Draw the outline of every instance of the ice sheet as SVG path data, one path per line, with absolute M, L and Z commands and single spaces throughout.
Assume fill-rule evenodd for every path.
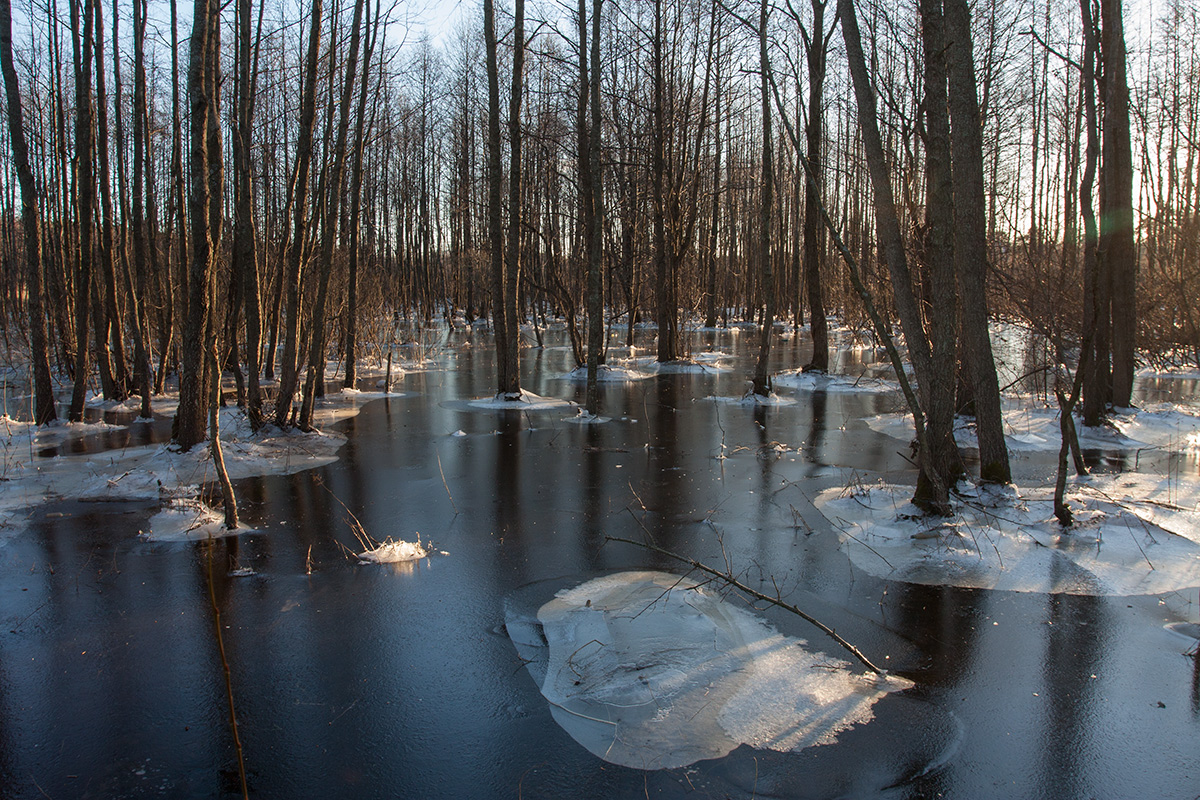
M 642 769 L 673 768 L 724 755 L 741 744 L 785 752 L 834 741 L 840 732 L 871 719 L 873 704 L 885 694 L 910 685 L 900 679 L 872 679 L 853 672 L 847 663 L 811 650 L 804 641 L 782 635 L 754 614 L 725 602 L 710 589 L 671 574 L 649 571 L 620 573 L 595 579 L 561 593 L 540 608 L 535 621 L 510 617 L 507 627 L 519 653 L 527 660 L 556 721 L 585 748 L 609 762 Z

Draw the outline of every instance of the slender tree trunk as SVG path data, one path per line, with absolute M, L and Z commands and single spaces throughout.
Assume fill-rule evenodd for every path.
M 877 237 L 891 276 L 893 295 L 921 392 L 922 406 L 928 408 L 930 391 L 934 385 L 929 344 L 923 328 L 902 238 L 893 190 L 878 125 L 876 98 L 869 79 L 853 0 L 837 0 L 857 106 L 858 116 L 873 194 Z M 915 498 L 925 509 L 938 513 L 948 512 L 948 486 L 941 478 L 928 452 L 921 456 L 921 490 Z M 918 441 L 929 443 L 923 422 L 913 409 Z
M 35 181 L 30 162 L 24 126 L 22 101 L 12 51 L 11 0 L 0 0 L 0 66 L 5 84 L 7 115 L 13 158 L 21 191 L 21 207 L 25 252 L 25 271 L 27 282 L 27 306 L 34 388 L 34 420 L 37 425 L 49 424 L 57 418 L 51 382 L 44 302 L 43 273 L 40 223 Z
M 211 140 L 211 118 L 216 112 L 215 69 L 218 47 L 219 6 L 216 0 L 195 0 L 188 72 L 189 132 L 190 145 L 189 162 L 190 179 L 189 210 L 191 249 L 187 290 L 188 299 L 181 348 L 179 404 L 174 421 L 173 439 L 185 451 L 206 439 L 210 388 L 207 379 L 219 380 L 219 375 L 207 367 L 211 345 L 210 318 L 213 271 L 220 229 L 213 230 L 212 177 L 221 170 L 220 153 Z
M 501 198 L 501 146 L 499 84 L 494 4 L 493 0 L 483 0 L 486 65 L 488 85 L 488 159 L 487 170 L 488 192 L 488 218 L 491 302 L 496 355 L 498 391 L 502 392 L 509 384 L 509 368 L 507 356 L 508 325 L 505 292 L 506 285 Z
M 1081 78 L 1085 112 L 1086 141 L 1084 167 L 1079 189 L 1080 207 L 1084 222 L 1083 275 L 1083 330 L 1093 332 L 1087 358 L 1081 357 L 1079 368 L 1083 373 L 1083 423 L 1088 426 L 1096 426 L 1102 423 L 1107 400 L 1103 365 L 1107 363 L 1107 352 L 1101 349 L 1107 345 L 1106 327 L 1107 315 L 1099 285 L 1099 267 L 1097 255 L 1099 235 L 1093 193 L 1100 147 L 1096 89 L 1095 64 L 1099 49 L 1096 27 L 1091 10 L 1093 0 L 1080 0 L 1081 15 L 1083 23 L 1084 49 Z
M 753 393 L 761 397 L 767 397 L 771 391 L 768 370 L 776 293 L 774 283 L 773 256 L 771 237 L 771 217 L 773 198 L 773 160 L 770 104 L 768 46 L 768 0 L 760 0 L 759 28 L 760 83 L 762 124 L 763 134 L 759 226 L 759 252 L 765 308 L 760 335 L 759 349 L 752 387 Z
M 286 293 L 286 326 L 284 332 L 284 344 L 274 419 L 276 426 L 283 427 L 287 425 L 298 380 L 298 355 L 300 347 L 301 283 L 308 232 L 308 189 L 316 111 L 316 91 L 323 8 L 323 0 L 312 1 L 305 80 L 301 102 L 296 167 L 292 178 L 291 209 L 293 224 L 292 236 L 285 253 L 286 271 L 284 278 L 284 289 Z
M 1112 404 L 1127 408 L 1131 403 L 1135 365 L 1137 264 L 1134 243 L 1132 184 L 1133 175 L 1129 112 L 1129 91 L 1126 76 L 1126 51 L 1124 39 L 1121 0 L 1101 0 L 1101 48 L 1104 78 L 1104 106 L 1102 142 L 1099 257 L 1101 274 L 1109 279 L 1112 308 Z
M 951 146 L 953 157 L 954 213 L 954 243 L 962 313 L 962 334 L 972 386 L 980 454 L 980 476 L 983 481 L 1007 484 L 1012 479 L 1003 429 L 999 388 L 990 341 L 986 285 L 988 264 L 982 135 L 971 36 L 971 19 L 967 0 L 945 0 L 946 60 L 949 82 L 949 107 L 952 121 Z
M 507 363 L 507 380 L 499 389 L 506 399 L 513 400 L 520 398 L 519 353 L 520 327 L 517 298 L 518 286 L 521 268 L 521 241 L 524 215 L 523 198 L 521 108 L 524 89 L 524 66 L 526 45 L 524 27 L 524 0 L 515 0 L 513 38 L 514 46 L 511 89 L 509 107 L 509 141 L 510 151 L 509 174 L 509 236 L 503 296 L 506 322 L 505 359 Z
M 135 286 L 133 294 L 134 380 L 141 400 L 140 417 L 147 419 L 151 418 L 151 368 L 148 345 L 149 329 L 146 307 L 149 297 L 149 271 L 147 263 L 147 250 L 155 247 L 154 238 L 148 235 L 145 217 L 145 187 L 152 185 L 152 176 L 148 177 L 146 153 L 148 149 L 149 130 L 144 53 L 146 0 L 133 0 L 134 50 L 133 165 L 132 242 Z
M 651 163 L 654 207 L 653 211 L 656 291 L 656 319 L 658 327 L 657 361 L 661 363 L 675 360 L 678 356 L 678 344 L 676 340 L 676 316 L 678 312 L 673 289 L 675 284 L 674 266 L 667 238 L 666 157 L 667 131 L 663 41 L 665 35 L 663 21 L 663 0 L 655 0 L 652 50 L 653 72 L 653 98 L 652 102 L 653 132 Z
M 79 29 L 79 0 L 71 0 L 72 34 L 76 80 L 75 173 L 75 194 L 78 235 L 78 251 L 76 255 L 75 308 L 75 330 L 76 348 L 74 386 L 69 414 L 70 421 L 82 421 L 89 369 L 88 346 L 88 324 L 92 289 L 95 180 L 93 170 L 93 150 L 94 134 L 92 116 L 93 103 L 91 90 L 94 8 L 94 0 L 84 0 L 82 38 Z
M 804 367 L 805 371 L 827 372 L 829 360 L 828 327 L 823 299 L 821 272 L 821 264 L 824 247 L 824 231 L 818 207 L 820 192 L 823 186 L 823 168 L 824 125 L 823 94 L 828 46 L 828 40 L 824 32 L 824 14 L 827 0 L 811 0 L 812 18 L 812 31 L 806 44 L 809 81 L 808 112 L 806 131 L 806 157 L 812 171 L 812 182 L 805 182 L 805 206 L 803 226 L 803 272 L 808 302 L 813 352 L 810 362 Z
M 309 356 L 309 370 L 306 380 L 300 417 L 300 427 L 306 430 L 311 428 L 317 384 L 324 382 L 326 337 L 325 310 L 328 303 L 328 286 L 332 274 L 334 250 L 343 191 L 350 108 L 357 77 L 357 66 L 360 48 L 363 10 L 366 0 L 356 0 L 352 22 L 350 50 L 341 94 L 333 166 L 325 199 L 326 209 L 323 224 L 317 293 L 312 313 L 313 327 Z
M 941 0 L 921 0 L 920 5 L 924 69 L 923 82 L 926 137 L 926 236 L 925 259 L 928 270 L 930 306 L 927 311 L 932 366 L 927 393 L 927 440 L 934 469 L 945 486 L 951 486 L 963 471 L 953 434 L 956 345 L 956 313 L 957 297 L 954 272 L 955 200 L 952 180 L 950 124 L 947 103 L 946 39 Z M 932 490 L 932 486 L 918 483 L 918 495 Z M 936 504 L 941 498 L 929 495 L 917 499 Z
M 128 395 L 129 376 L 125 362 L 123 322 L 118 307 L 113 232 L 117 224 L 113 210 L 109 144 L 108 100 L 104 61 L 105 41 L 102 11 L 103 3 L 95 2 L 96 99 L 98 140 L 96 153 L 98 157 L 101 219 L 100 225 L 99 274 L 97 284 L 102 301 L 95 310 L 94 326 L 96 333 L 97 360 L 106 400 L 124 400 Z M 114 58 L 119 57 L 114 50 Z
M 374 20 L 368 20 L 367 24 L 373 27 L 364 55 L 356 116 L 353 163 L 351 173 L 349 228 L 349 246 L 346 311 L 345 316 L 345 376 L 343 384 L 344 388 L 353 388 L 356 383 L 358 294 L 358 278 L 360 251 L 364 164 L 363 160 L 367 101 L 370 83 L 369 78 L 371 59 L 380 29 L 380 0 L 376 0 Z

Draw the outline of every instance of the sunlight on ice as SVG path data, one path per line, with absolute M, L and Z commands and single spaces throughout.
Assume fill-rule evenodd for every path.
M 414 543 L 401 540 L 388 540 L 369 550 L 356 554 L 362 563 L 376 563 L 380 564 L 397 563 L 422 559 L 429 555 L 429 551 L 418 541 Z
M 785 752 L 834 742 L 840 732 L 873 718 L 873 704 L 887 693 L 912 685 L 896 677 L 879 680 L 853 673 L 847 663 L 808 649 L 804 641 L 782 635 L 753 613 L 729 604 L 693 581 L 664 572 L 625 572 L 592 580 L 559 594 L 538 611 L 536 625 L 527 620 L 508 620 L 509 633 L 550 705 L 553 718 L 582 746 L 608 762 L 641 769 L 673 768 L 724 755 L 742 744 Z
M 836 529 L 842 547 L 856 566 L 873 575 L 913 583 L 1029 592 L 1122 596 L 1160 594 L 1200 586 L 1200 512 L 1194 507 L 1200 488 L 1195 481 L 1167 480 L 1160 476 L 1126 473 L 1110 476 L 1095 476 L 1068 483 L 1067 499 L 1077 522 L 1072 528 L 1062 529 L 1053 515 L 1053 489 L 968 489 L 952 498 L 954 515 L 947 518 L 924 517 L 910 502 L 912 487 L 881 484 L 824 490 L 814 504 Z

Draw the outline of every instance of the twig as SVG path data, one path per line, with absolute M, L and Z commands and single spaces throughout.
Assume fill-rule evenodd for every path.
M 220 610 L 216 597 L 213 575 L 213 552 L 215 542 L 210 532 L 207 549 L 207 577 L 208 591 L 212 609 L 217 643 L 223 670 L 229 711 L 228 718 L 237 757 L 241 790 L 244 800 L 249 800 L 245 766 L 242 746 L 239 735 L 235 709 L 230 666 L 227 657 L 222 635 Z
M 855 646 L 839 635 L 831 628 L 805 612 L 796 606 L 757 591 L 744 584 L 731 574 L 721 572 L 699 561 L 675 553 L 655 545 L 619 537 L 606 536 L 606 540 L 630 544 L 644 548 L 689 565 L 693 568 L 717 577 L 741 591 L 755 598 L 775 605 L 800 617 L 819 629 L 835 641 L 874 674 L 883 676 L 887 673 L 875 665 Z
M 440 454 L 435 448 L 435 454 L 439 468 L 439 471 L 443 485 L 456 516 L 460 513 L 457 508 L 450 491 L 445 477 L 440 458 Z

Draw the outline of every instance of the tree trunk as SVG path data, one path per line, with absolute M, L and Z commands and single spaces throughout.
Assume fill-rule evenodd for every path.
M 291 210 L 293 229 L 285 254 L 284 290 L 286 294 L 286 326 L 284 330 L 284 344 L 274 419 L 276 425 L 283 428 L 287 425 L 298 380 L 298 354 L 300 349 L 301 283 L 308 233 L 308 189 L 316 111 L 316 91 L 323 8 L 323 0 L 313 0 L 311 10 L 309 38 L 299 124 L 296 167 L 292 177 Z
M 5 85 L 7 114 L 14 164 L 21 190 L 21 207 L 25 252 L 25 268 L 27 283 L 27 306 L 34 388 L 34 420 L 37 425 L 47 424 L 57 419 L 50 374 L 44 299 L 41 236 L 36 187 L 30 162 L 24 126 L 22 102 L 12 54 L 11 0 L 0 0 L 0 65 Z
M 853 0 L 837 0 L 857 106 L 858 116 L 874 199 L 876 234 L 890 274 L 894 300 L 917 377 L 923 406 L 930 407 L 929 394 L 934 385 L 929 344 L 924 331 L 908 265 L 887 163 L 878 126 L 877 105 L 867 70 Z M 937 513 L 949 512 L 948 487 L 932 463 L 931 453 L 922 455 L 918 495 L 914 498 L 927 510 Z M 918 441 L 928 441 L 922 421 L 914 414 Z
M 811 0 L 812 15 L 812 31 L 807 42 L 807 58 L 809 81 L 808 114 L 806 133 L 806 157 L 812 173 L 811 181 L 805 182 L 805 205 L 803 227 L 803 272 L 808 302 L 813 352 L 810 362 L 804 367 L 805 371 L 827 372 L 829 360 L 828 327 L 823 299 L 821 272 L 822 253 L 824 248 L 824 229 L 818 208 L 820 192 L 823 186 L 823 140 L 824 132 L 823 89 L 826 71 L 828 41 L 823 28 L 826 0 Z
M 1007 484 L 1012 479 L 1003 429 L 999 388 L 989 335 L 986 278 L 988 264 L 982 135 L 971 36 L 970 11 L 966 0 L 945 0 L 946 60 L 949 82 L 949 107 L 952 123 L 951 134 L 954 198 L 954 244 L 962 312 L 962 336 L 972 385 L 980 453 L 980 476 L 983 481 Z
M 752 385 L 753 393 L 761 397 L 767 397 L 771 391 L 768 370 L 776 291 L 774 284 L 773 255 L 771 237 L 771 215 L 773 199 L 773 162 L 770 99 L 768 80 L 769 65 L 768 58 L 768 0 L 760 0 L 759 28 L 760 94 L 763 133 L 759 225 L 759 254 L 765 307 L 760 334 L 759 349 Z
M 933 466 L 944 486 L 952 486 L 963 471 L 953 434 L 956 363 L 956 293 L 954 268 L 955 206 L 952 178 L 950 127 L 947 103 L 946 35 L 941 0 L 920 0 L 921 32 L 924 60 L 923 84 L 926 137 L 926 216 L 925 265 L 928 269 L 930 305 L 926 312 L 933 369 L 928 377 L 918 378 L 923 383 L 927 380 L 927 439 Z M 918 506 L 922 501 L 937 504 L 941 497 L 918 497 Z M 918 483 L 918 494 L 933 487 Z
M 222 170 L 220 150 L 211 141 L 211 121 L 217 110 L 215 97 L 219 15 L 217 0 L 195 0 L 188 72 L 188 97 L 190 113 L 189 137 L 190 141 L 189 166 L 191 188 L 189 196 L 189 216 L 192 251 L 188 272 L 187 309 L 181 346 L 179 405 L 174 422 L 173 439 L 182 449 L 187 450 L 205 440 L 210 388 L 207 379 L 220 380 L 208 367 L 210 332 L 211 285 L 219 231 L 213 229 L 212 199 L 212 180 Z
M 356 0 L 352 22 L 350 50 L 340 99 L 333 167 L 325 197 L 326 210 L 324 216 L 317 293 L 312 313 L 313 332 L 310 344 L 308 375 L 306 379 L 300 416 L 300 427 L 305 430 L 311 429 L 317 385 L 324 383 L 326 335 L 325 310 L 328 303 L 328 288 L 333 266 L 333 259 L 342 195 L 351 102 L 356 82 L 358 61 L 361 39 L 362 19 L 365 0 Z
M 91 71 L 93 40 L 94 0 L 84 0 L 82 40 L 80 35 L 78 0 L 71 0 L 72 35 L 76 83 L 75 87 L 76 109 L 75 142 L 75 197 L 78 232 L 78 250 L 76 254 L 75 311 L 75 336 L 76 344 L 74 384 L 69 415 L 70 421 L 82 421 L 89 369 L 88 348 L 88 323 L 92 290 L 94 206 L 95 184 L 93 169 L 93 124 L 92 120 Z
M 1121 0 L 1101 0 L 1101 52 L 1103 61 L 1104 105 L 1102 140 L 1099 261 L 1101 274 L 1109 279 L 1112 314 L 1112 402 L 1114 406 L 1129 407 L 1131 400 L 1135 366 L 1137 265 L 1134 241 L 1132 187 L 1133 175 L 1129 111 L 1129 91 L 1126 76 L 1126 50 L 1124 41 Z
M 488 92 L 488 159 L 487 170 L 488 192 L 488 219 L 491 304 L 496 355 L 498 391 L 503 391 L 509 384 L 509 372 L 507 356 L 508 322 L 506 316 L 505 289 L 506 285 L 501 198 L 501 148 L 499 82 L 494 4 L 493 0 L 483 0 Z
M 517 292 L 521 266 L 521 243 L 523 214 L 521 149 L 522 143 L 521 118 L 526 43 L 524 29 L 524 0 L 515 0 L 513 39 L 514 46 L 509 113 L 510 162 L 509 169 L 509 236 L 503 295 L 507 325 L 504 345 L 508 379 L 500 386 L 500 392 L 509 400 L 519 399 L 521 391 L 519 377 L 519 348 L 520 328 L 517 299 Z
M 132 243 L 134 267 L 133 315 L 134 355 L 134 377 L 135 387 L 141 398 L 140 416 L 145 419 L 151 418 L 151 368 L 148 345 L 149 329 L 146 307 L 149 297 L 149 272 L 147 262 L 147 250 L 154 247 L 153 238 L 148 236 L 145 215 L 145 186 L 152 185 L 152 175 L 148 180 L 146 167 L 149 133 L 144 52 L 146 0 L 133 0 L 134 49 L 133 168 Z

